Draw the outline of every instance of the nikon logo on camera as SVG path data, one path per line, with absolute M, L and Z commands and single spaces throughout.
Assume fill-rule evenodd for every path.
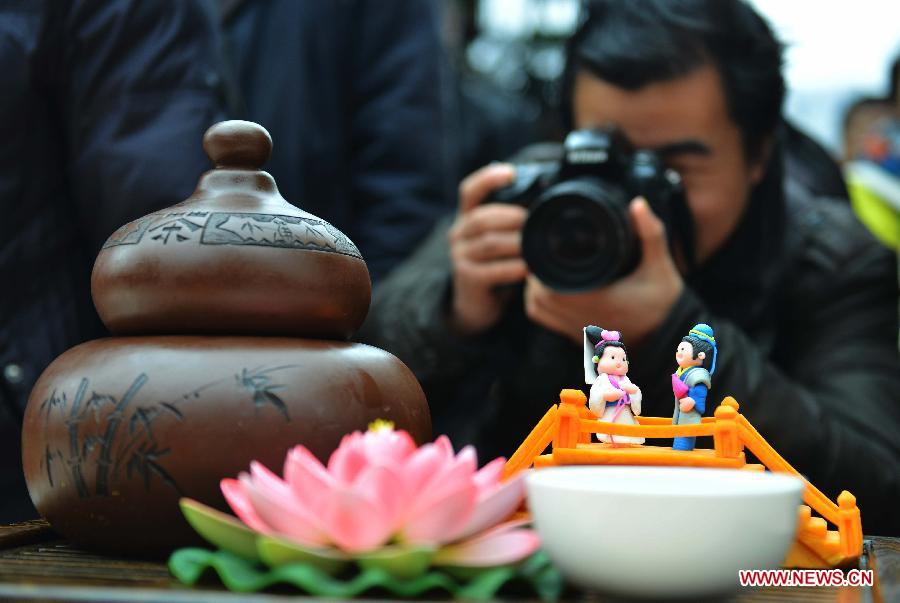
M 522 155 L 533 160 L 515 164 L 515 177 L 510 184 L 492 192 L 488 200 L 495 202 L 512 203 L 529 209 L 528 216 L 522 228 L 522 255 L 530 271 L 546 285 L 563 292 L 585 291 L 599 287 L 631 271 L 637 266 L 640 256 L 639 239 L 632 226 L 628 210 L 630 200 L 639 195 L 644 196 L 659 215 L 667 217 L 671 211 L 686 207 L 676 171 L 666 168 L 662 158 L 651 149 L 633 148 L 624 137 L 613 128 L 573 130 L 566 137 L 561 154 L 558 145 L 543 144 L 527 149 Z M 673 237 L 682 237 L 682 230 L 673 227 Z
M 568 153 L 568 162 L 571 164 L 581 164 L 600 163 L 605 162 L 608 158 L 608 151 L 601 149 L 590 150 L 586 149 L 581 149 L 579 150 L 573 150 Z

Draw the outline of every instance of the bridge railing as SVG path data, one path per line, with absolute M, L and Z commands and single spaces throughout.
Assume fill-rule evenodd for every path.
M 850 492 L 843 490 L 837 498 L 837 504 L 830 499 L 789 464 L 762 436 L 743 415 L 738 415 L 739 435 L 742 445 L 747 447 L 769 470 L 796 475 L 804 481 L 803 502 L 836 527 L 840 536 L 840 555 L 845 558 L 858 556 L 862 549 L 862 533 L 860 512 L 856 504 L 856 499 Z
M 569 389 L 561 391 L 560 404 L 556 413 L 557 421 L 556 433 L 552 440 L 554 449 L 561 448 L 576 448 L 579 443 L 589 443 L 591 434 L 653 438 L 667 438 L 713 436 L 715 455 L 721 458 L 739 458 L 743 451 L 743 446 L 739 439 L 740 428 L 737 411 L 734 406 L 727 404 L 720 405 L 716 410 L 714 417 L 703 418 L 700 423 L 691 425 L 672 425 L 671 419 L 656 417 L 639 417 L 639 424 L 634 425 L 614 423 L 598 420 L 586 406 L 586 395 L 580 390 Z
M 506 464 L 504 475 L 509 476 L 529 466 L 552 443 L 553 450 L 577 448 L 579 444 L 589 444 L 593 433 L 620 436 L 653 438 L 697 437 L 712 436 L 716 457 L 734 459 L 742 457 L 746 448 L 756 456 L 769 470 L 797 475 L 804 481 L 803 502 L 837 528 L 840 539 L 840 555 L 845 558 L 857 557 L 862 549 L 862 534 L 860 514 L 855 497 L 845 490 L 834 503 L 782 458 L 739 411 L 737 400 L 727 396 L 716 409 L 713 417 L 702 417 L 700 423 L 692 425 L 672 425 L 670 417 L 636 417 L 637 425 L 612 423 L 600 420 L 586 407 L 587 398 L 581 390 L 567 389 L 560 393 L 560 404 L 551 407 L 532 432 Z

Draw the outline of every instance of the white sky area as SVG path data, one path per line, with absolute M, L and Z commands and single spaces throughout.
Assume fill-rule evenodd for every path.
M 753 4 L 767 17 L 780 38 L 787 46 L 785 57 L 785 73 L 789 88 L 785 111 L 791 119 L 833 151 L 839 150 L 841 136 L 841 124 L 845 108 L 860 96 L 884 96 L 888 90 L 890 65 L 900 54 L 900 0 L 752 0 Z
M 836 153 L 840 146 L 842 116 L 847 106 L 859 96 L 882 96 L 887 92 L 889 67 L 894 58 L 900 54 L 900 0 L 751 0 L 752 4 L 767 17 L 781 40 L 787 44 L 785 73 L 789 88 L 785 111 L 791 119 Z M 577 14 L 578 0 L 484 0 L 481 6 L 481 19 L 495 34 L 506 35 L 537 29 L 550 33 L 568 32 Z

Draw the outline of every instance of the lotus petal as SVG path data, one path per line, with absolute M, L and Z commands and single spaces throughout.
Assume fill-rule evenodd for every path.
M 450 534 L 459 533 L 467 524 L 472 513 L 478 490 L 470 480 L 460 480 L 455 489 L 446 490 L 442 498 L 429 497 L 423 505 L 417 501 L 417 505 L 413 512 L 406 517 L 402 531 L 402 537 L 407 542 L 423 545 L 436 545 L 445 541 Z
M 324 499 L 322 494 L 335 487 L 335 481 L 322 464 L 309 450 L 302 446 L 297 446 L 288 453 L 285 463 L 285 479 L 295 497 L 308 509 L 317 515 L 321 513 L 321 505 Z
M 426 480 L 424 484 L 420 483 L 416 489 L 411 492 L 413 498 L 408 503 L 407 521 L 411 520 L 425 512 L 424 509 L 433 507 L 435 500 L 442 500 L 446 498 L 448 493 L 459 490 L 464 483 L 476 488 L 476 499 L 478 491 L 472 480 L 476 467 L 476 456 L 473 448 L 469 446 L 463 449 L 457 457 L 451 457 L 449 462 L 436 469 L 432 477 Z
M 464 447 L 455 457 L 453 465 L 462 467 L 467 471 L 473 479 L 477 472 L 477 455 L 474 447 L 470 445 Z
M 539 548 L 540 542 L 539 538 L 535 532 L 529 529 L 514 529 L 481 536 L 442 548 L 435 555 L 432 562 L 437 566 L 443 565 L 469 567 L 481 567 L 505 565 L 518 562 L 534 553 Z
M 229 505 L 239 518 L 251 529 L 264 534 L 271 532 L 271 528 L 259 517 L 252 504 L 243 486 L 238 480 L 227 478 L 220 481 L 220 488 L 225 498 Z
M 450 536 L 450 541 L 468 538 L 496 525 L 511 515 L 520 506 L 525 495 L 525 489 L 522 474 L 518 474 L 493 490 L 486 493 L 482 490 L 476 503 L 475 508 L 466 526 L 460 532 Z
M 275 499 L 287 506 L 292 506 L 296 504 L 296 500 L 288 484 L 262 464 L 256 461 L 252 461 L 250 465 L 250 472 L 251 480 L 256 488 L 268 497 Z
M 368 461 L 363 443 L 362 436 L 358 431 L 343 438 L 339 447 L 334 451 L 329 459 L 327 467 L 328 471 L 337 482 L 344 484 L 352 484 L 363 469 L 368 465 Z
M 272 496 L 257 485 L 256 479 L 245 475 L 241 479 L 241 483 L 259 517 L 276 532 L 295 540 L 304 546 L 311 547 L 322 546 L 328 541 L 317 517 L 312 514 L 299 504 L 293 496 Z
M 498 534 L 531 525 L 531 518 L 513 518 L 480 533 L 473 537 L 465 540 L 469 542 L 474 540 L 496 536 Z
M 506 459 L 502 457 L 498 457 L 486 465 L 477 472 L 473 478 L 480 492 L 484 492 L 495 488 L 500 485 L 500 478 L 506 463 Z
M 442 474 L 453 463 L 453 457 L 447 455 L 433 444 L 426 444 L 418 449 L 407 461 L 404 465 L 402 471 L 403 479 L 412 493 L 420 493 L 424 491 L 437 475 Z
M 451 443 L 449 439 L 446 435 L 441 435 L 435 440 L 433 445 L 443 454 L 448 458 L 454 456 L 454 451 Z
M 328 501 L 324 511 L 323 522 L 326 527 L 328 535 L 332 542 L 341 549 L 350 553 L 369 551 L 385 544 L 392 534 L 392 528 L 383 508 L 359 493 L 349 489 L 335 489 L 328 493 Z
M 354 492 L 380 508 L 381 519 L 387 524 L 387 529 L 391 535 L 399 529 L 403 511 L 409 500 L 409 494 L 402 477 L 395 469 L 385 465 L 375 465 L 367 468 L 361 473 L 353 487 Z
M 362 435 L 367 458 L 371 464 L 382 464 L 390 466 L 395 466 L 405 461 L 416 449 L 416 444 L 408 432 L 382 428 L 368 431 Z

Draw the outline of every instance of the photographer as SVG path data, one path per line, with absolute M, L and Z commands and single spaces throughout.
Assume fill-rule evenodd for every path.
M 747 418 L 788 461 L 833 499 L 844 488 L 857 495 L 867 533 L 898 533 L 897 513 L 888 512 L 900 495 L 900 422 L 896 260 L 857 224 L 845 202 L 816 198 L 784 172 L 781 109 L 784 93 L 780 47 L 766 23 L 744 2 L 718 0 L 609 2 L 592 2 L 585 21 L 570 41 L 562 111 L 571 129 L 614 126 L 632 148 L 650 150 L 681 177 L 686 207 L 637 198 L 621 202 L 640 250 L 638 263 L 619 278 L 577 293 L 557 290 L 538 279 L 522 255 L 522 227 L 530 219 L 528 206 L 484 202 L 522 175 L 522 168 L 497 163 L 475 172 L 461 183 L 459 211 L 377 290 L 362 338 L 394 352 L 414 370 L 428 394 L 436 432 L 477 444 L 481 458 L 511 454 L 564 389 L 582 384 L 581 345 L 585 324 L 619 330 L 629 347 L 630 377 L 643 391 L 643 415 L 671 416 L 673 348 L 694 323 L 707 323 L 714 328 L 720 351 L 710 401 L 733 395 Z

